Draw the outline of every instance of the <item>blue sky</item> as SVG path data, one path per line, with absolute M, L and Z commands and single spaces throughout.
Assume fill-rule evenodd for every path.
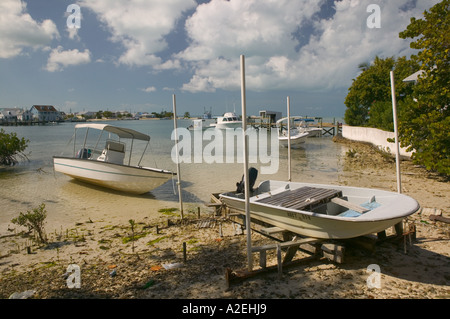
M 172 110 L 172 95 L 176 93 L 178 114 L 188 112 L 192 115 L 200 115 L 211 108 L 215 116 L 234 109 L 241 114 L 239 55 L 246 55 L 247 112 L 254 115 L 260 110 L 286 111 L 286 97 L 291 96 L 291 114 L 328 117 L 343 117 L 345 110 L 344 100 L 353 79 L 358 75 L 360 63 L 373 61 L 374 57 L 407 56 L 415 52 L 409 48 L 410 40 L 399 39 L 398 33 L 404 30 L 413 16 L 420 18 L 437 0 L 239 0 L 127 0 L 0 0 L 0 107 L 30 107 L 34 104 L 50 104 L 65 112 L 108 110 L 113 111 L 122 110 L 156 112 Z M 80 28 L 68 28 L 67 23 L 70 13 L 65 11 L 70 4 L 78 5 L 81 13 Z M 366 9 L 372 4 L 378 5 L 381 14 Z M 368 19 L 373 22 L 380 21 L 380 27 L 368 27 Z

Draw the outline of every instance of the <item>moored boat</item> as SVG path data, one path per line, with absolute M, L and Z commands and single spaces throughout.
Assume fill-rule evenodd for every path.
M 290 125 L 288 130 L 288 118 L 286 117 L 281 119 L 276 122 L 278 138 L 280 145 L 287 148 L 289 145 L 289 139 L 291 148 L 296 148 L 302 144 L 306 142 L 307 137 L 309 136 L 309 132 L 300 131 L 295 124 L 295 120 L 292 116 L 290 119 Z
M 231 128 L 233 129 L 242 127 L 242 122 L 237 115 L 233 112 L 228 112 L 223 115 L 223 116 L 219 117 L 216 119 L 216 123 L 212 124 L 209 125 L 213 127 L 220 129 L 226 129 Z
M 58 156 L 53 156 L 54 170 L 81 181 L 119 191 L 136 194 L 144 194 L 160 186 L 172 178 L 176 174 L 168 170 L 141 166 L 140 163 L 150 141 L 150 136 L 131 129 L 104 124 L 85 123 L 87 124 L 76 124 L 74 137 L 78 129 L 85 128 L 86 134 L 82 148 L 77 153 L 70 157 Z M 101 151 L 97 149 L 97 145 L 101 135 L 100 135 L 94 148 L 89 148 L 86 144 L 88 134 L 90 129 L 104 131 L 115 135 L 121 139 L 126 139 L 131 140 L 131 146 L 128 152 L 128 164 L 125 163 L 126 159 L 126 144 L 122 141 L 107 139 L 104 147 Z M 137 165 L 130 165 L 133 145 L 133 140 L 141 140 L 147 142 L 144 150 Z M 76 137 L 74 139 L 74 151 L 75 149 Z

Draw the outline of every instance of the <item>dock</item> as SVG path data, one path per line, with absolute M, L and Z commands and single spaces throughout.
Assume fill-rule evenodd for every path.
M 53 125 L 62 123 L 64 122 L 58 121 L 60 122 L 44 121 L 34 121 L 36 120 L 30 121 L 1 121 L 0 119 L 0 126 L 25 126 L 44 125 Z
M 333 123 L 324 123 L 322 117 L 308 117 L 306 116 L 303 118 L 318 121 L 312 124 L 308 124 L 309 127 L 314 128 L 322 128 L 322 132 L 321 136 L 335 136 L 342 133 L 342 123 L 338 122 L 334 120 Z M 249 120 L 248 124 L 255 128 L 260 129 L 264 129 L 269 130 L 276 127 L 276 122 L 271 120 L 271 118 L 253 117 Z

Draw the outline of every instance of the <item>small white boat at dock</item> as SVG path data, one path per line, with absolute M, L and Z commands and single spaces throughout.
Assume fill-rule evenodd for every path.
M 81 181 L 115 190 L 136 194 L 144 194 L 160 186 L 172 178 L 176 174 L 168 170 L 139 166 L 150 141 L 150 136 L 131 129 L 104 124 L 87 123 L 75 125 L 74 144 L 74 153 L 72 157 L 53 156 L 54 170 Z M 97 149 L 97 145 L 100 140 L 101 134 L 98 138 L 97 143 L 92 149 L 87 147 L 86 143 L 88 135 L 90 129 L 104 131 L 115 135 L 121 139 L 131 140 L 131 145 L 128 154 L 128 164 L 124 164 L 126 155 L 126 144 L 121 141 L 108 139 L 102 151 Z M 148 142 L 147 143 L 138 164 L 134 165 L 130 165 L 134 140 L 140 140 Z M 76 131 L 81 128 L 86 128 L 86 133 L 82 147 L 75 155 Z
M 312 119 L 300 117 L 294 117 L 294 122 L 298 129 L 301 133 L 307 132 L 310 135 L 307 137 L 314 137 L 321 136 L 322 134 L 322 128 L 318 127 L 312 127 L 307 123 L 314 122 L 314 120 Z
M 290 116 L 289 131 L 288 128 L 288 117 L 284 117 L 286 118 L 282 118 L 276 122 L 278 138 L 280 145 L 287 148 L 289 145 L 289 138 L 290 140 L 290 144 L 291 148 L 296 148 L 302 144 L 306 142 L 306 140 L 310 133 L 303 131 L 299 130 L 299 127 L 295 123 L 295 118 Z
M 207 129 L 208 127 L 209 126 L 204 126 L 203 123 L 206 120 L 200 119 L 196 119 L 198 120 L 193 120 L 193 123 L 186 128 L 190 131 L 203 131 Z

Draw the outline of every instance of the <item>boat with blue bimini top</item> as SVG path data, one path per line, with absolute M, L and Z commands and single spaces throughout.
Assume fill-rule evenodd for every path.
M 249 199 L 249 209 L 251 218 L 270 224 L 303 236 L 324 239 L 347 239 L 380 232 L 398 224 L 406 217 L 418 211 L 420 207 L 416 200 L 406 195 L 382 190 L 344 186 L 266 180 L 260 183 L 258 187 L 251 191 Z M 218 194 L 220 201 L 228 207 L 240 211 L 245 211 L 245 194 L 239 186 L 237 191 Z
M 306 142 L 307 137 L 309 137 L 309 132 L 299 129 L 298 123 L 295 122 L 296 117 L 287 117 L 279 119 L 276 123 L 279 143 L 281 146 L 287 148 L 290 143 L 291 148 L 296 148 Z M 287 127 L 289 123 L 289 128 Z
M 160 186 L 172 178 L 176 174 L 168 170 L 141 166 L 140 164 L 150 141 L 150 136 L 131 129 L 106 124 L 88 123 L 75 125 L 74 142 L 74 153 L 72 157 L 57 156 L 53 156 L 54 170 L 81 181 L 115 190 L 135 194 L 144 194 Z M 147 142 L 143 152 L 137 165 L 131 165 L 131 161 L 134 140 L 139 140 Z M 87 129 L 82 148 L 75 153 L 76 134 L 78 129 Z M 93 129 L 101 132 L 94 147 L 90 148 L 86 145 L 89 131 Z M 107 132 L 111 137 L 111 133 L 120 140 L 107 139 L 104 148 L 100 151 L 97 147 L 103 132 Z M 131 140 L 131 145 L 129 151 L 126 150 L 126 145 L 122 140 Z M 126 155 L 128 155 L 128 164 L 126 164 Z

